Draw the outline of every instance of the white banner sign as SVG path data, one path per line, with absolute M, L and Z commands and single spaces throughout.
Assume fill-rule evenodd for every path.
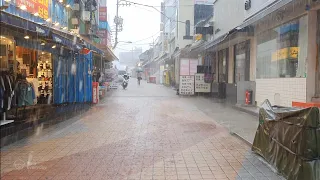
M 194 95 L 194 76 L 180 76 L 180 86 L 179 91 L 180 95 Z
M 211 83 L 205 83 L 204 78 L 204 74 L 195 74 L 195 92 L 202 92 L 207 93 L 211 92 Z
M 185 75 L 183 76 L 188 75 L 190 75 L 190 71 L 189 73 L 190 69 L 190 64 L 188 59 L 181 59 L 180 66 L 180 75 Z

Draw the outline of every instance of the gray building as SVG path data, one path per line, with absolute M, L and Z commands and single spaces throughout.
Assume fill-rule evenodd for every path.
M 119 59 L 120 63 L 122 66 L 126 66 L 130 69 L 135 67 L 137 62 L 139 62 L 139 55 L 142 54 L 142 48 L 137 48 L 137 47 L 131 50 L 132 51 L 124 52 L 120 52 L 119 55 Z

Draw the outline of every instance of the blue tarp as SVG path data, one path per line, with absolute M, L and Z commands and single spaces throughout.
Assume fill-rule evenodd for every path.
M 53 55 L 54 71 L 54 79 L 53 77 L 54 83 L 54 104 L 62 104 L 67 102 L 68 89 L 67 86 L 67 58 L 55 54 Z
M 68 94 L 67 98 L 68 96 L 67 102 L 71 103 L 76 102 L 76 88 L 75 90 L 76 84 L 75 84 L 76 82 L 76 74 L 74 74 L 76 69 L 72 69 L 72 67 L 73 63 L 76 67 L 76 61 L 73 61 L 73 59 L 69 59 L 68 64 L 68 78 L 67 82 L 68 86 L 67 88 L 68 90 Z
M 76 59 L 76 92 L 76 102 L 84 102 L 84 59 L 79 56 L 77 56 Z
M 85 79 L 85 89 L 84 87 L 85 93 L 85 102 L 92 102 L 92 79 L 93 61 L 93 54 L 91 50 L 90 53 L 86 54 L 87 55 L 82 55 L 84 60 L 84 64 L 85 68 L 84 67 Z
M 52 22 L 54 23 L 58 22 L 60 25 L 60 26 L 64 27 L 68 26 L 67 22 L 68 16 L 66 15 L 68 15 L 67 11 L 65 7 L 62 3 L 60 3 L 57 1 L 52 1 L 51 0 L 52 4 L 50 9 L 52 13 L 51 14 Z

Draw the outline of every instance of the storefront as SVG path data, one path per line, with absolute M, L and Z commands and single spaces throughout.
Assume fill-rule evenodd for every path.
M 52 58 L 51 53 L 43 51 L 38 50 L 30 49 L 20 46 L 16 46 L 16 53 L 17 69 L 16 73 L 21 75 L 26 78 L 29 83 L 32 84 L 32 88 L 34 92 L 34 99 L 33 104 L 29 104 L 27 105 L 40 104 L 53 104 L 53 73 Z M 24 104 L 17 102 L 22 106 Z
M 257 36 L 257 50 L 256 67 L 256 85 L 257 91 L 256 100 L 259 106 L 265 99 L 269 99 L 272 104 L 288 106 L 291 106 L 292 101 L 306 101 L 306 80 L 307 74 L 306 67 L 308 55 L 308 15 L 303 15 L 303 16 L 296 18 L 276 26 L 272 28 L 258 33 Z
M 58 105 L 58 104 L 84 102 L 92 102 L 92 53 L 90 50 L 85 53 L 81 53 L 82 46 L 79 44 L 73 45 L 72 40 L 54 33 L 53 31 L 49 34 L 46 28 L 38 25 L 34 26 L 39 32 L 30 30 L 24 30 L 18 27 L 7 24 L 1 22 L 1 43 L 0 60 L 1 81 L 4 81 L 0 88 L 1 92 L 1 105 L 0 110 L 2 115 L 1 120 L 7 120 L 6 116 L 8 112 L 14 119 L 21 116 L 15 113 L 25 109 L 39 109 L 44 108 L 53 104 Z M 15 22 L 22 21 L 18 24 L 23 24 L 26 20 L 15 18 Z

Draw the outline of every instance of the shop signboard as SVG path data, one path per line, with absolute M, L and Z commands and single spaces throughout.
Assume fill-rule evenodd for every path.
M 211 92 L 211 83 L 205 83 L 205 78 L 204 80 L 205 74 L 201 73 L 197 73 L 196 75 L 195 73 L 195 92 L 202 92 L 207 93 Z
M 196 76 L 180 76 L 180 83 L 179 94 L 182 95 L 194 95 L 194 77 Z
M 107 7 L 99 7 L 99 21 L 101 21 L 106 22 L 107 20 Z
M 286 48 L 280 49 L 273 53 L 272 56 L 272 61 L 276 61 L 286 59 L 294 59 L 298 58 L 299 48 L 300 47 L 290 47 Z
M 35 14 L 37 13 L 39 17 L 43 18 L 44 19 L 48 19 L 49 17 L 48 9 L 49 3 L 49 1 L 47 0 L 16 0 L 16 6 L 19 7 L 25 6 L 26 8 L 25 12 L 26 11 L 30 13 Z

